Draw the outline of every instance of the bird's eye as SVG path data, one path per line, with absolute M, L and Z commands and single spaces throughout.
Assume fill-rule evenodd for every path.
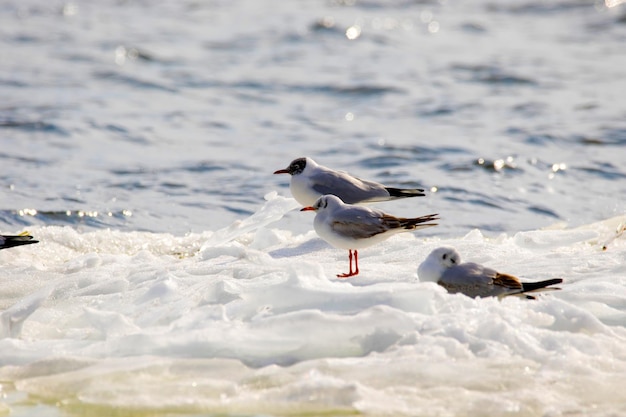
M 442 259 L 445 260 L 447 259 L 447 254 L 443 254 Z
M 303 159 L 299 159 L 292 161 L 292 162 L 289 167 L 289 171 L 291 175 L 296 175 L 302 173 L 305 168 L 307 162 Z

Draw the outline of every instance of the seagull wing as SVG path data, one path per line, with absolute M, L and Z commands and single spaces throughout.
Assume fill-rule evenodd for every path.
M 310 185 L 313 190 L 321 195 L 332 194 L 341 198 L 344 203 L 351 204 L 366 201 L 389 198 L 389 194 L 383 186 L 377 183 L 360 179 L 352 176 L 346 172 L 324 169 L 316 173 L 310 177 Z
M 497 272 L 493 278 L 493 285 L 510 290 L 516 290 L 523 291 L 523 287 L 522 284 L 518 278 L 512 275 Z
M 360 239 L 369 238 L 389 230 L 389 227 L 384 224 L 382 220 L 385 215 L 381 212 L 364 207 L 356 206 L 351 206 L 349 210 L 345 210 L 335 216 L 330 224 L 331 229 L 340 236 L 353 239 Z
M 459 292 L 471 297 L 477 297 L 502 296 L 510 293 L 521 292 L 522 288 L 521 284 L 517 278 L 513 276 L 499 273 L 494 270 L 475 263 L 468 262 L 447 269 L 442 275 L 438 283 L 447 289 L 451 293 L 457 293 Z

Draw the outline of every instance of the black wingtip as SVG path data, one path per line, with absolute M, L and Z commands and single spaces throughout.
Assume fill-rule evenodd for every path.
M 399 198 L 418 197 L 425 196 L 424 189 L 401 189 L 397 188 L 385 187 L 390 196 L 395 198 Z
M 530 282 L 522 283 L 523 288 L 523 292 L 533 291 L 545 288 L 554 285 L 559 284 L 563 282 L 563 278 L 555 278 L 537 282 Z M 561 288 L 552 287 L 551 289 L 557 290 Z
M 415 218 L 403 219 L 404 221 L 403 227 L 409 230 L 424 229 L 422 228 L 437 226 L 439 223 L 428 223 L 436 220 L 440 220 L 437 214 L 431 214 Z
M 426 215 L 419 218 L 423 219 L 423 222 L 441 220 L 439 216 L 439 214 L 429 214 L 431 215 Z
M 4 249 L 19 246 L 38 243 L 40 242 L 37 240 L 33 240 L 33 236 L 27 235 L 0 235 L 0 249 Z

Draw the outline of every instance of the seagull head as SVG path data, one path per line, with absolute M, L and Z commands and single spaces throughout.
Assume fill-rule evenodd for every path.
M 276 174 L 283 174 L 287 173 L 293 176 L 301 174 L 307 166 L 312 166 L 316 163 L 310 158 L 303 157 L 293 160 L 287 168 L 278 170 L 273 173 Z
M 445 268 L 449 268 L 456 265 L 460 264 L 461 260 L 460 255 L 456 249 L 452 247 L 441 247 L 434 250 L 429 257 L 432 257 L 438 260 Z
M 334 195 L 325 195 L 318 198 L 316 202 L 311 206 L 304 207 L 299 211 L 316 211 L 316 212 L 320 211 L 329 210 L 344 204 L 342 200 L 338 197 Z
M 443 273 L 449 268 L 460 264 L 461 260 L 460 255 L 454 247 L 440 247 L 432 251 L 424 261 L 418 268 L 418 276 L 421 281 L 426 281 L 437 282 Z

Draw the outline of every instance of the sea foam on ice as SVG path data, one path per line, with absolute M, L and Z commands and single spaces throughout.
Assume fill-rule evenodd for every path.
M 255 215 L 221 231 L 177 236 L 139 232 L 104 231 L 83 233 L 68 228 L 40 227 L 30 231 L 42 241 L 37 245 L 0 252 L 3 312 L 0 345 L 0 380 L 10 382 L 17 392 L 87 408 L 119 407 L 137 410 L 183 410 L 187 412 L 276 414 L 329 413 L 460 415 L 483 411 L 524 415 L 577 412 L 607 415 L 626 411 L 624 394 L 616 387 L 625 374 L 626 296 L 622 266 L 626 256 L 626 242 L 603 223 L 570 230 L 540 230 L 490 238 L 478 230 L 456 237 L 428 237 L 406 234 L 360 251 L 361 275 L 348 280 L 337 279 L 334 274 L 346 266 L 346 253 L 326 245 L 313 231 L 296 235 L 276 227 L 284 214 L 296 207 L 291 200 L 271 194 Z M 565 279 L 561 290 L 541 295 L 538 300 L 508 299 L 471 299 L 460 294 L 450 295 L 436 284 L 418 282 L 416 267 L 432 249 L 442 245 L 456 246 L 467 261 L 478 261 L 529 280 L 560 276 Z

